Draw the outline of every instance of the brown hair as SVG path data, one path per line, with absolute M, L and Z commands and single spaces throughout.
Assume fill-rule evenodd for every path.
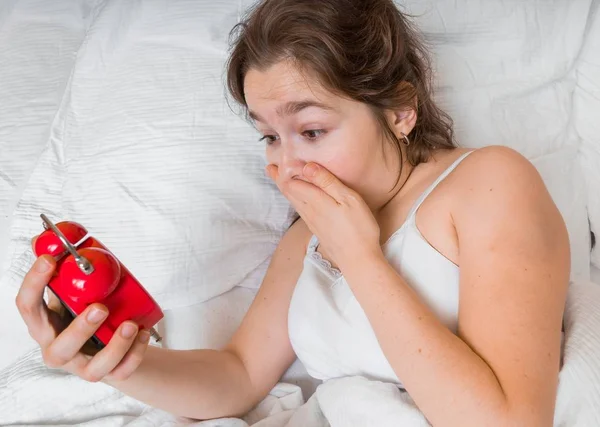
M 233 98 L 244 107 L 247 107 L 244 92 L 244 77 L 250 68 L 263 70 L 282 60 L 294 60 L 300 67 L 315 72 L 323 86 L 332 92 L 366 104 L 370 107 L 385 133 L 401 153 L 400 144 L 384 114 L 385 110 L 415 109 L 417 113 L 416 125 L 409 136 L 410 145 L 406 147 L 408 160 L 413 166 L 426 161 L 435 148 L 455 148 L 451 118 L 435 105 L 432 95 L 431 68 L 426 48 L 418 33 L 391 0 L 263 0 L 249 10 L 248 15 L 232 29 L 233 45 L 227 68 L 227 86 Z

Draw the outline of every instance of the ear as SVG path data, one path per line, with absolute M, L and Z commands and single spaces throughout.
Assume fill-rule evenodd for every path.
M 402 134 L 409 135 L 415 127 L 417 116 L 415 109 L 407 107 L 407 108 L 399 110 L 388 110 L 386 113 L 387 119 L 390 126 L 398 138 L 402 140 Z
M 404 101 L 399 101 L 405 106 L 400 109 L 386 111 L 388 123 L 398 138 L 402 139 L 402 134 L 409 135 L 415 127 L 417 119 L 417 92 L 414 86 L 410 83 L 406 81 L 402 81 L 398 87 L 398 96 Z

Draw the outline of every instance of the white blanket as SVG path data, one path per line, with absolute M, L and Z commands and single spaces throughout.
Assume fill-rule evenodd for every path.
M 39 351 L 32 351 L 24 358 L 0 373 L 0 425 L 39 426 L 65 426 L 74 424 L 84 426 L 162 426 L 193 425 L 203 427 L 315 427 L 420 426 L 429 425 L 407 393 L 402 393 L 392 385 L 354 377 L 332 380 L 321 385 L 305 404 L 299 386 L 279 383 L 264 400 L 243 419 L 223 419 L 199 422 L 175 417 L 163 411 L 152 408 L 101 383 L 89 383 L 59 370 L 48 369 L 43 365 Z M 566 309 L 565 326 L 564 363 L 561 371 L 554 426 L 559 427 L 600 426 L 600 328 L 600 286 L 587 282 L 572 283 Z

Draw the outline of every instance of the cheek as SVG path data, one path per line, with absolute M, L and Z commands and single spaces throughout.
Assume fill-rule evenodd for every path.
M 330 171 L 347 186 L 356 190 L 364 186 L 365 180 L 377 169 L 382 158 L 380 138 L 369 123 L 363 123 L 356 126 L 342 126 L 333 132 L 322 142 L 298 142 L 294 144 L 294 150 L 284 150 L 281 143 L 265 147 L 267 163 L 280 165 L 282 158 L 291 159 L 302 163 L 313 162 L 318 163 Z
M 352 127 L 337 139 L 338 143 L 334 144 L 336 149 L 323 160 L 328 164 L 322 164 L 334 173 L 337 177 L 348 185 L 355 188 L 360 187 L 362 182 L 377 168 L 382 159 L 381 144 L 376 133 L 366 127 L 360 128 Z
M 354 189 L 361 187 L 361 183 L 372 166 L 371 159 L 353 150 L 349 150 L 346 145 L 345 149 L 339 150 L 326 157 L 323 157 L 320 161 L 314 160 L 326 168 L 346 185 Z

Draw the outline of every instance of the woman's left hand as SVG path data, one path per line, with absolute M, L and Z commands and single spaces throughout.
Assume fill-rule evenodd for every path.
M 282 193 L 290 202 L 307 225 L 312 233 L 316 235 L 328 258 L 343 271 L 346 266 L 350 266 L 362 258 L 381 254 L 380 237 L 380 229 L 369 207 L 359 194 L 342 183 L 338 178 L 325 168 L 315 163 L 309 163 L 303 168 L 303 177 L 294 179 L 284 179 L 280 177 L 277 166 L 271 165 L 267 166 L 267 173 L 275 182 Z

